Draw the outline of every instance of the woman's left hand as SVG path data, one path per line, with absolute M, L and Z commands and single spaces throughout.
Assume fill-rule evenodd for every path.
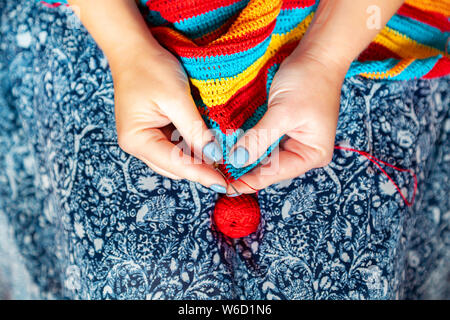
M 283 62 L 275 76 L 269 92 L 268 111 L 255 127 L 244 135 L 233 148 L 234 154 L 230 154 L 230 163 L 236 167 L 243 167 L 255 162 L 272 144 L 285 135 L 279 146 L 269 158 L 269 162 L 260 165 L 232 184 L 242 193 L 253 193 L 255 189 L 261 189 L 280 181 L 296 177 L 311 169 L 327 165 L 332 159 L 339 110 L 341 86 L 351 63 L 372 40 L 402 4 L 405 0 L 342 0 L 338 1 L 328 0 L 321 0 L 308 30 L 293 53 Z M 374 6 L 380 10 L 377 17 L 378 27 L 373 27 L 368 24 L 368 19 L 374 18 L 368 13 Z M 228 193 L 235 191 L 228 185 Z
M 293 59 L 289 57 L 283 62 L 275 76 L 270 89 L 267 112 L 259 122 L 242 136 L 233 148 L 230 157 L 230 162 L 236 167 L 244 167 L 256 161 L 275 142 L 281 137 L 285 135 L 278 147 L 274 150 L 268 159 L 232 184 L 240 193 L 254 193 L 253 188 L 258 190 L 280 181 L 300 176 L 310 169 L 326 166 L 331 160 L 333 155 L 335 135 L 339 111 L 341 88 L 347 68 L 336 64 L 325 64 L 318 59 L 307 55 Z M 233 193 L 234 189 L 229 185 L 228 192 Z

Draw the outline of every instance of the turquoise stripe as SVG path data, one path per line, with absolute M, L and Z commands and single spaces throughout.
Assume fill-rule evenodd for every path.
M 419 59 L 415 60 L 404 70 L 396 76 L 388 78 L 391 80 L 407 80 L 421 77 L 428 73 L 435 65 L 442 56 L 441 54 L 436 56 L 424 59 Z M 347 73 L 346 78 L 352 77 L 358 75 L 362 73 L 367 73 L 378 72 L 383 73 L 391 69 L 397 65 L 401 61 L 396 59 L 387 59 L 382 61 L 368 61 L 364 62 L 354 61 L 351 66 Z
M 445 46 L 447 38 L 450 34 L 449 32 L 443 32 L 436 28 L 427 24 L 418 21 L 410 18 L 396 15 L 394 15 L 387 24 L 387 26 L 395 30 L 420 43 L 437 49 L 441 51 L 445 51 Z
M 309 15 L 317 9 L 317 4 L 310 7 L 290 9 L 285 9 L 281 10 L 277 18 L 277 21 L 273 33 L 276 34 L 284 34 L 290 31 L 296 27 Z
M 222 7 L 206 13 L 174 23 L 176 29 L 190 36 L 194 36 L 194 38 L 198 38 L 207 34 L 215 30 L 229 18 L 248 5 L 249 0 L 244 0 L 226 7 Z M 317 9 L 318 3 L 312 6 L 303 8 L 285 9 L 281 10 L 277 18 L 276 26 L 273 33 L 278 34 L 283 34 L 293 29 L 311 13 Z M 210 27 L 204 30 L 205 25 Z
M 146 19 L 151 25 L 156 26 L 160 26 L 165 24 L 169 22 L 163 18 L 159 12 L 155 11 L 149 11 L 147 17 L 146 15 Z
M 270 42 L 270 37 L 256 46 L 248 50 L 229 55 L 212 56 L 206 57 L 190 58 L 182 57 L 180 58 L 187 72 L 192 78 L 202 80 L 214 79 L 235 76 L 242 72 L 246 69 L 265 53 Z M 216 67 L 220 64 L 220 69 Z
M 395 59 L 391 58 L 392 59 L 388 59 L 380 61 L 368 61 L 364 62 L 354 61 L 351 65 L 345 77 L 348 78 L 367 72 L 367 73 L 372 72 L 384 72 L 393 68 L 398 64 L 400 60 Z
M 173 24 L 176 30 L 177 30 L 192 38 L 199 38 L 215 30 L 225 23 L 228 19 L 244 8 L 248 4 L 249 0 L 243 0 L 227 6 L 220 7 L 211 11 L 189 18 L 176 22 Z
M 180 57 L 188 74 L 193 78 L 201 80 L 206 80 L 216 78 L 222 78 L 236 76 L 244 71 L 265 53 L 270 42 L 270 36 L 262 43 L 246 51 L 240 52 L 234 54 L 217 56 L 202 58 L 194 58 Z M 307 16 L 316 9 L 316 5 L 307 8 L 291 9 L 282 10 L 276 24 L 273 34 L 282 34 L 290 31 L 296 27 Z M 216 68 L 218 64 L 222 67 L 220 69 Z
M 438 55 L 438 56 L 422 59 L 415 60 L 403 71 L 398 75 L 390 78 L 390 80 L 408 80 L 421 77 L 427 74 L 436 64 L 443 55 Z

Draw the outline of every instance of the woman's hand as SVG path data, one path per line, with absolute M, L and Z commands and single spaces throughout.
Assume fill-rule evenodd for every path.
M 334 148 L 334 141 L 339 111 L 340 92 L 346 69 L 339 66 L 326 65 L 312 57 L 306 55 L 295 60 L 288 58 L 283 62 L 272 83 L 269 95 L 268 110 L 262 119 L 237 142 L 233 149 L 235 153 L 230 156 L 232 164 L 236 167 L 242 167 L 254 162 L 275 142 L 282 136 L 285 135 L 278 148 L 274 150 L 269 158 L 260 165 L 233 183 L 237 190 L 242 193 L 251 193 L 255 192 L 249 186 L 256 189 L 262 189 L 274 183 L 301 175 L 310 169 L 325 166 L 331 161 Z
M 214 186 L 216 190 L 225 192 L 226 182 L 214 169 L 211 164 L 211 160 L 219 162 L 222 158 L 222 153 L 212 134 L 208 130 L 198 111 L 190 94 L 189 84 L 186 74 L 176 58 L 163 48 L 155 54 L 142 47 L 134 50 L 132 55 L 119 60 L 112 60 L 111 68 L 114 81 L 116 122 L 119 145 L 125 151 L 140 159 L 156 172 L 175 179 L 185 178 L 189 180 L 199 182 L 206 186 L 221 185 L 224 189 Z M 205 161 L 210 163 L 201 162 L 203 150 L 206 156 Z M 179 135 L 173 130 L 178 129 Z
M 222 151 L 203 121 L 191 96 L 186 74 L 176 58 L 161 46 L 152 36 L 134 0 L 69 0 L 70 4 L 78 7 L 77 13 L 85 26 L 104 52 L 108 60 L 114 81 L 116 121 L 119 145 L 122 149 L 141 160 L 158 173 L 176 179 L 183 178 L 200 183 L 218 192 L 225 193 L 227 185 L 223 177 L 213 168 L 211 160 L 220 161 L 222 157 Z
M 248 185 L 256 189 L 261 189 L 280 181 L 298 176 L 313 168 L 324 166 L 331 161 L 339 108 L 341 84 L 351 63 L 370 42 L 398 9 L 405 0 L 321 0 L 310 27 L 297 48 L 281 65 L 270 88 L 268 111 L 256 126 L 242 137 L 233 148 L 234 154 L 230 154 L 230 160 L 235 167 L 245 166 L 253 162 L 266 151 L 268 147 L 282 136 L 287 135 L 270 158 L 270 163 L 261 165 L 240 178 L 247 183 L 235 182 L 234 186 L 242 193 L 250 193 L 255 192 Z M 378 28 L 374 28 L 367 21 L 373 18 L 377 19 Z M 371 18 L 374 7 L 378 14 Z

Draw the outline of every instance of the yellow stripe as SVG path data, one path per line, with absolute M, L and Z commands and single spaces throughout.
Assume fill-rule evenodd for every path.
M 249 4 L 243 10 L 227 32 L 221 37 L 212 42 L 212 44 L 224 43 L 234 38 L 239 37 L 265 27 L 276 19 L 282 7 L 282 0 L 251 0 Z
M 208 46 L 224 43 L 226 43 L 235 38 L 244 36 L 244 35 L 265 27 L 275 20 L 279 14 L 282 6 L 282 0 L 252 0 L 243 10 L 224 35 L 209 43 Z M 172 37 L 181 41 L 187 45 L 196 46 L 195 42 L 191 39 L 180 33 L 172 29 L 165 30 Z
M 437 12 L 441 13 L 447 17 L 450 16 L 450 1 L 448 0 L 407 0 L 404 2 L 419 9 L 423 10 Z
M 445 53 L 435 48 L 430 47 L 422 44 L 388 27 L 386 27 L 375 37 L 374 42 L 382 45 L 394 52 L 403 58 L 410 58 L 423 59 L 441 54 L 445 56 Z
M 381 72 L 377 72 L 361 73 L 361 76 L 368 78 L 375 79 L 384 79 L 396 76 L 398 75 L 410 65 L 415 59 L 403 59 L 395 66 L 389 70 Z
M 199 80 L 191 78 L 192 83 L 198 88 L 202 99 L 206 106 L 210 108 L 215 106 L 224 104 L 240 89 L 255 78 L 262 67 L 267 61 L 271 59 L 282 46 L 292 41 L 300 40 L 305 33 L 313 17 L 314 13 L 312 13 L 303 20 L 296 28 L 285 34 L 273 34 L 268 47 L 264 55 L 258 59 L 249 67 L 238 75 L 233 77 L 218 79 Z

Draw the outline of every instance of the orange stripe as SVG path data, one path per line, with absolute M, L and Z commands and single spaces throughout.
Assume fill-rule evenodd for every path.
M 361 73 L 361 76 L 372 79 L 384 79 L 394 77 L 398 75 L 410 65 L 415 59 L 403 59 L 395 66 L 389 70 L 382 72 L 377 72 Z
M 446 16 L 446 17 L 450 16 L 450 1 L 446 0 L 406 0 L 405 3 L 407 4 L 423 10 L 437 12 L 442 14 Z

